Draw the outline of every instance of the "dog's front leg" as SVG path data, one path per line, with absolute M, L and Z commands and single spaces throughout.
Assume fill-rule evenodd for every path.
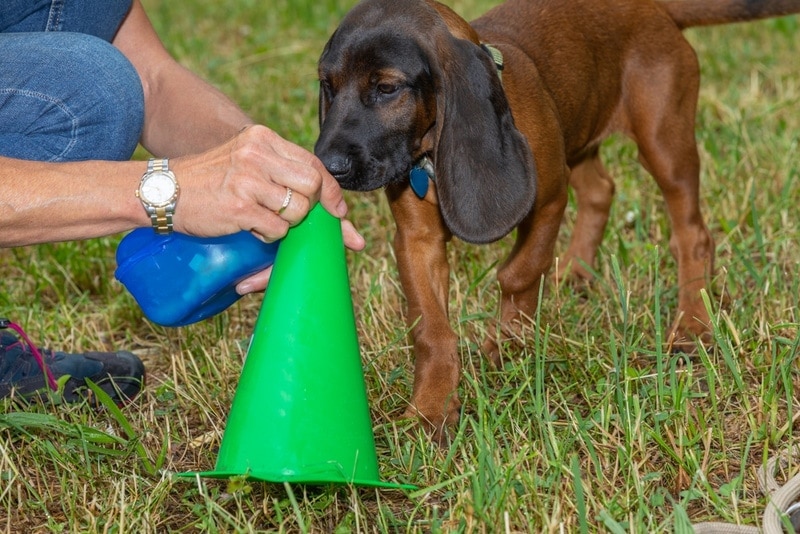
M 614 195 L 615 187 L 613 180 L 605 169 L 596 150 L 571 168 L 570 182 L 577 200 L 577 216 L 568 249 L 561 258 L 557 275 L 558 280 L 563 280 L 568 277 L 576 281 L 592 279 L 590 269 L 594 266 L 595 258 L 606 228 Z
M 431 190 L 425 200 L 418 199 L 407 186 L 389 186 L 386 193 L 397 225 L 394 246 L 400 279 L 407 301 L 407 320 L 412 329 L 415 363 L 413 394 L 406 416 L 419 416 L 422 422 L 434 432 L 434 438 L 441 443 L 446 439 L 448 426 L 454 425 L 458 419 L 460 404 L 457 390 L 461 367 L 458 351 L 458 339 L 449 322 L 448 299 L 450 271 L 446 253 L 451 234 L 446 228 L 434 199 L 435 192 Z

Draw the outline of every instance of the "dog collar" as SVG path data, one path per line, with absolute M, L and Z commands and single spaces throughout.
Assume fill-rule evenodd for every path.
M 502 72 L 504 68 L 504 61 L 503 56 L 501 51 L 494 46 L 485 43 L 481 43 L 480 46 L 491 56 L 493 61 L 495 64 L 498 74 L 498 75 L 502 80 Z
M 433 165 L 429 158 L 427 156 L 423 156 L 412 168 L 409 173 L 410 184 L 413 191 L 420 199 L 424 198 L 427 193 L 429 186 L 429 181 L 434 181 L 435 175 Z

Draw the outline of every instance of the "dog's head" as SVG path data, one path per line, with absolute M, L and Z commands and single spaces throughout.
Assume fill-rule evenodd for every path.
M 468 242 L 481 243 L 497 240 L 512 230 L 532 208 L 536 192 L 536 170 L 530 148 L 523 135 L 516 129 L 495 63 L 470 26 L 447 7 L 428 0 L 365 0 L 350 11 L 328 42 L 319 61 L 320 93 L 320 135 L 314 151 L 344 189 L 366 191 L 407 180 L 412 166 L 427 154 L 434 163 L 437 199 L 445 222 L 454 235 Z

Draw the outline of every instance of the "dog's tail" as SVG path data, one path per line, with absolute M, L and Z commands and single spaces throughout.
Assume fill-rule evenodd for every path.
M 692 27 L 714 25 L 748 21 L 792 14 L 800 12 L 800 0 L 657 0 L 681 29 Z

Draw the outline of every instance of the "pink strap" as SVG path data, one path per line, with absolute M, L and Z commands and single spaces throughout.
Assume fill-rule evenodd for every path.
M 39 366 L 45 374 L 50 388 L 54 391 L 57 391 L 58 387 L 57 383 L 51 371 L 46 365 L 40 352 L 34 344 L 30 340 L 22 328 L 18 325 L 10 321 L 5 321 L 4 325 L 16 331 L 24 340 L 27 343 Z

